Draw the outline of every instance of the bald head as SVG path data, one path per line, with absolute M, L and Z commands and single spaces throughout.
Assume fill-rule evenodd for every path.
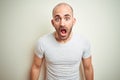
M 62 6 L 67 7 L 71 10 L 73 16 L 73 9 L 69 4 L 65 3 L 60 3 L 58 4 L 53 8 L 52 14 L 54 17 L 55 10 L 60 7 Z

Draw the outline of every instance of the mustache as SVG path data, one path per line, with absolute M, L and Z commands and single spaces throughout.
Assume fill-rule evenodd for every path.
M 59 29 L 66 29 L 68 28 L 64 26 L 60 26 Z
M 59 26 L 60 28 L 64 28 L 66 26 Z

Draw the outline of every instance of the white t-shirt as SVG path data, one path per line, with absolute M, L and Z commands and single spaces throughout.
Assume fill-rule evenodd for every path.
M 37 45 L 36 43 L 35 53 L 39 58 L 43 58 L 44 56 L 46 63 L 46 80 L 80 80 L 79 72 L 79 68 L 80 64 L 82 58 L 86 58 L 90 57 L 90 46 L 89 41 L 82 37 L 83 36 L 73 34 L 72 38 L 67 42 L 64 44 L 60 44 L 62 43 L 57 42 L 53 34 L 54 33 L 49 33 L 51 34 L 48 34 L 44 36 L 39 39 Z

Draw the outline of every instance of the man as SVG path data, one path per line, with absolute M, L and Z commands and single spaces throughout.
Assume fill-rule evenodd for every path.
M 39 75 L 43 59 L 45 59 L 46 71 L 46 80 L 79 80 L 80 78 L 79 73 L 79 69 L 81 61 L 83 62 L 83 66 L 86 80 L 93 80 L 93 69 L 91 61 L 90 49 L 90 45 L 88 41 L 84 38 L 78 35 L 76 35 L 73 33 L 72 32 L 73 25 L 75 24 L 76 20 L 73 15 L 73 10 L 71 6 L 69 4 L 65 3 L 60 3 L 54 7 L 52 15 L 53 15 L 53 20 L 52 18 L 51 22 L 54 27 L 56 31 L 52 33 L 46 35 L 40 38 L 36 46 L 35 50 L 35 54 L 33 63 L 31 71 L 31 80 L 38 80 Z

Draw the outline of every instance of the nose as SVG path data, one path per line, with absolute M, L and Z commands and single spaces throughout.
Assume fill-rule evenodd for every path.
M 65 23 L 64 19 L 61 19 L 60 26 L 65 26 Z

